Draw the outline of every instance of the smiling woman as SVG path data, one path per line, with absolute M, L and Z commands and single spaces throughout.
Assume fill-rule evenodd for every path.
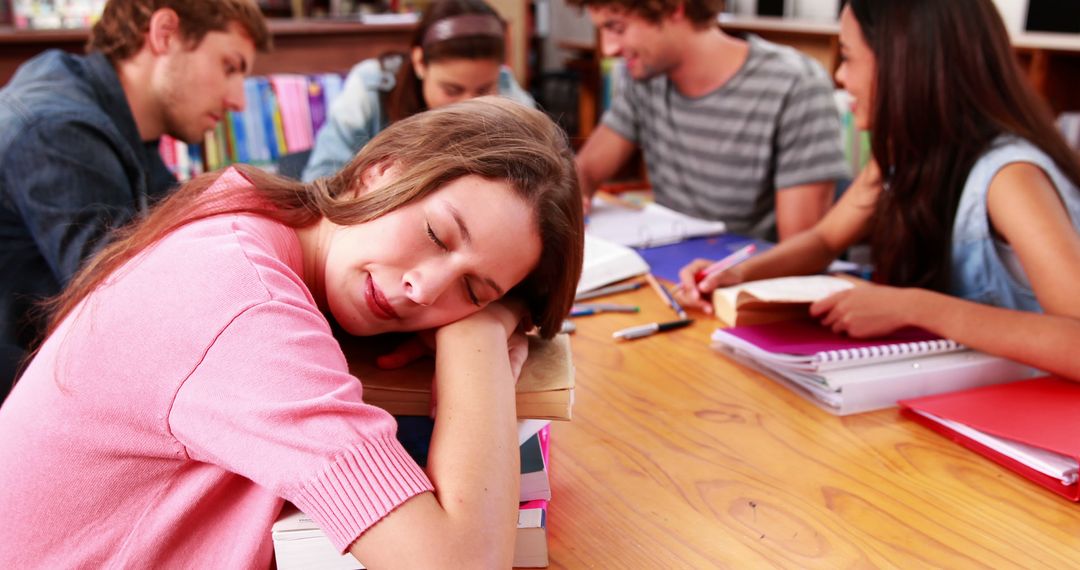
M 512 553 L 518 477 L 512 362 L 522 360 L 519 326 L 524 317 L 550 337 L 571 306 L 584 252 L 579 190 L 565 136 L 544 114 L 503 99 L 482 98 L 413 116 L 382 133 L 336 176 L 307 186 L 242 166 L 191 181 L 91 261 L 56 304 L 49 335 L 0 411 L 0 453 L 21 460 L 0 464 L 0 510 L 21 516 L 33 533 L 0 544 L 0 564 L 120 565 L 267 566 L 271 555 L 265 538 L 284 499 L 313 516 L 341 550 L 351 549 L 368 567 L 436 567 L 450 559 L 465 567 L 508 567 Z M 435 328 L 439 410 L 426 472 L 416 465 L 396 440 L 394 419 L 362 401 L 361 383 L 350 375 L 331 329 L 331 321 L 356 334 Z M 87 538 L 76 548 L 60 546 L 72 532 Z M 99 483 L 123 479 L 123 490 Z

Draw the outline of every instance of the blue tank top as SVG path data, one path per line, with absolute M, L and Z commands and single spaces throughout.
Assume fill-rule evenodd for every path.
M 993 233 L 987 210 L 987 195 L 992 178 L 1006 165 L 1019 162 L 1030 163 L 1040 168 L 1049 177 L 1066 207 L 1074 229 L 1080 230 L 1080 191 L 1062 172 L 1048 155 L 1027 141 L 1013 136 L 1002 136 L 995 140 L 991 147 L 974 165 L 963 188 L 953 228 L 951 293 L 955 296 L 981 303 L 1007 308 L 1035 312 L 1042 311 L 1020 262 L 1012 248 Z

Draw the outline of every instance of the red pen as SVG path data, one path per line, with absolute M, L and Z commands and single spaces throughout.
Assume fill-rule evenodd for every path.
M 700 282 L 710 275 L 726 270 L 750 258 L 756 250 L 756 244 L 751 243 L 741 248 L 720 260 L 696 272 L 694 276 L 695 282 Z

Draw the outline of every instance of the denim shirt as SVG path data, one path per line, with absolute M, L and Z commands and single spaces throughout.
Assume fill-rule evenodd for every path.
M 1035 312 L 1042 311 L 1026 275 L 1013 249 L 993 233 L 987 209 L 987 197 L 990 184 L 995 175 L 1008 164 L 1022 162 L 1036 165 L 1050 178 L 1065 205 L 1073 227 L 1080 231 L 1080 190 L 1064 175 L 1051 158 L 1038 148 L 1025 140 L 1010 136 L 1002 136 L 995 140 L 990 149 L 975 163 L 964 186 L 955 219 L 952 238 L 952 294 L 969 300 L 1000 307 Z
M 27 314 L 36 302 L 59 293 L 83 262 L 106 241 L 108 231 L 126 223 L 176 184 L 157 151 L 157 141 L 143 143 L 115 70 L 103 55 L 76 56 L 52 49 L 26 62 L 0 92 L 0 299 L 0 400 L 6 395 L 20 359 L 41 330 L 42 319 Z
M 337 98 L 331 103 L 326 121 L 317 134 L 311 154 L 301 176 L 303 181 L 310 182 L 317 178 L 335 174 L 349 162 L 363 146 L 388 125 L 388 120 L 382 107 L 381 95 L 392 90 L 396 83 L 395 76 L 401 61 L 395 58 L 385 58 L 382 63 L 377 59 L 368 59 L 357 64 L 351 69 Z M 506 66 L 501 66 L 498 79 L 498 93 L 531 107 L 535 105 L 532 97 L 519 86 Z

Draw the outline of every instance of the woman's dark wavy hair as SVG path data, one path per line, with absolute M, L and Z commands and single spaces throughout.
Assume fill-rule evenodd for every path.
M 951 234 L 961 191 L 974 164 L 1000 134 L 1011 134 L 1027 140 L 1050 156 L 1070 180 L 1080 185 L 1080 163 L 1055 126 L 1050 109 L 1027 82 L 1011 47 L 1004 24 L 991 0 L 848 0 L 848 4 L 877 60 L 871 141 L 872 154 L 882 171 L 886 187 L 876 205 L 871 240 L 878 281 L 947 291 L 950 283 Z
M 410 43 L 410 47 L 423 47 L 423 60 L 426 65 L 439 60 L 454 59 L 491 60 L 501 63 L 505 60 L 505 38 L 485 35 L 455 37 L 424 46 L 423 41 L 430 27 L 437 22 L 453 16 L 470 15 L 489 15 L 502 21 L 498 14 L 482 0 L 436 0 L 426 8 Z M 385 96 L 384 101 L 388 119 L 391 123 L 428 109 L 423 97 L 421 80 L 417 76 L 410 54 L 406 54 L 397 74 L 395 85 Z

